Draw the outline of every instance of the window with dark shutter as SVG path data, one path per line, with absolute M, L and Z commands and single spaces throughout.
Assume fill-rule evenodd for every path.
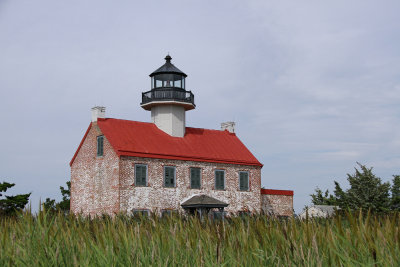
M 103 144 L 104 136 L 97 136 L 97 156 L 103 156 Z
M 201 169 L 199 168 L 190 168 L 190 180 L 191 188 L 194 189 L 200 189 L 201 185 L 201 176 L 200 178 L 201 173 Z
M 164 183 L 165 187 L 175 187 L 175 167 L 169 166 L 165 166 L 164 169 Z
M 249 189 L 249 181 L 248 172 L 239 172 L 239 190 L 242 191 L 248 191 Z
M 135 167 L 135 185 L 138 186 L 147 186 L 147 165 L 140 164 L 136 164 Z
M 150 211 L 145 209 L 134 209 L 136 210 L 132 210 L 132 213 L 133 217 L 140 218 L 142 218 L 149 217 L 150 213 Z
M 224 190 L 225 188 L 225 172 L 222 170 L 216 170 L 215 173 L 215 189 L 220 190 Z
M 177 210 L 162 210 L 161 213 L 161 217 L 167 217 L 174 216 L 175 214 L 175 217 L 178 213 Z

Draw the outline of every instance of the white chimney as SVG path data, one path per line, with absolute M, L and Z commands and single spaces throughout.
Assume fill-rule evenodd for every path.
M 107 108 L 100 106 L 96 106 L 92 108 L 91 111 L 92 118 L 92 122 L 97 122 L 98 118 L 105 118 L 105 109 Z
M 222 131 L 227 130 L 231 133 L 235 133 L 235 122 L 225 122 L 221 123 L 221 129 Z

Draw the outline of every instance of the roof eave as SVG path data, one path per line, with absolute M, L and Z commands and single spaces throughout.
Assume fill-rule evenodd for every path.
M 117 153 L 120 156 L 142 157 L 145 158 L 158 158 L 176 160 L 192 161 L 201 162 L 207 162 L 218 163 L 231 164 L 240 165 L 253 166 L 257 166 L 262 167 L 263 165 L 259 162 L 253 162 L 237 161 L 225 159 L 221 159 L 203 158 L 189 157 L 174 155 L 167 155 L 150 153 L 136 152 L 122 150 L 118 150 Z
M 184 205 L 186 204 L 182 204 L 180 205 L 184 208 L 203 208 L 201 207 L 208 208 L 223 208 L 228 206 L 230 204 L 218 204 L 220 205 L 216 204 L 192 204 Z
M 78 147 L 73 157 L 70 162 L 70 167 L 71 167 L 81 148 L 90 130 L 92 126 L 92 124 L 91 122 L 87 130 Z

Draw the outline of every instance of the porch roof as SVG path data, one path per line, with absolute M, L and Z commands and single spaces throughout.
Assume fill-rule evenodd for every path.
M 209 196 L 205 195 L 196 195 L 187 200 L 180 205 L 184 208 L 223 208 L 228 206 L 229 204 Z

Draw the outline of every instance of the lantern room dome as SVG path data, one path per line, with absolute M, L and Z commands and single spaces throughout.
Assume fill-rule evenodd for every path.
M 185 77 L 187 77 L 187 75 L 176 67 L 171 63 L 172 57 L 169 55 L 168 54 L 165 58 L 166 61 L 167 62 L 148 76 L 152 77 L 158 74 L 176 74 L 181 75 Z

